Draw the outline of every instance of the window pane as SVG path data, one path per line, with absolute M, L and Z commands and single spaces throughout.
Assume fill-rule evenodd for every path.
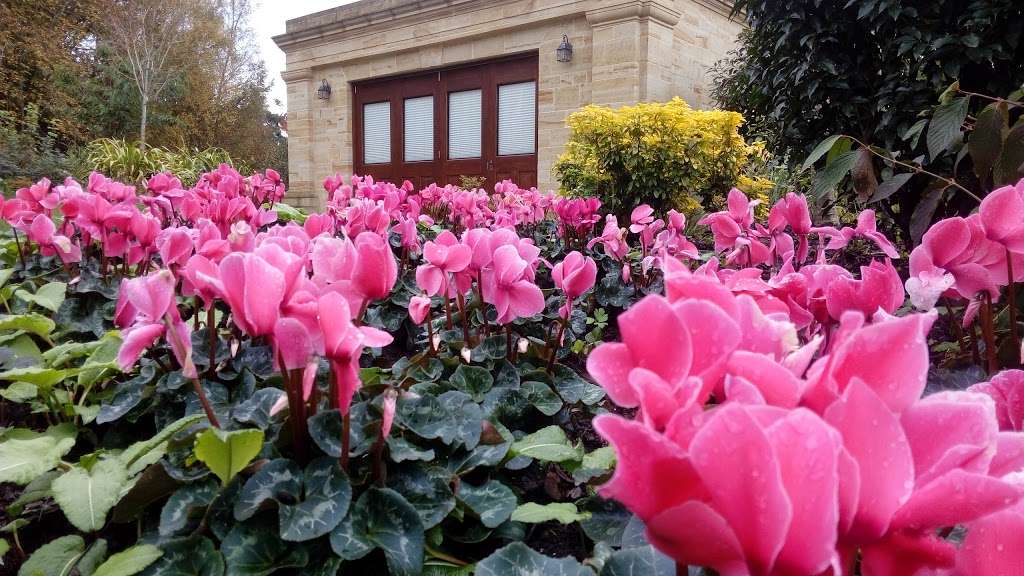
M 433 160 L 434 144 L 433 96 L 428 96 L 405 99 L 404 104 L 404 158 L 406 162 L 427 161 Z
M 535 150 L 536 111 L 535 96 L 536 92 L 535 81 L 498 86 L 498 155 L 532 154 Z
M 481 89 L 453 92 L 448 94 L 448 147 L 450 159 L 475 158 L 481 157 L 482 141 L 481 104 Z
M 390 135 L 390 102 L 381 102 L 365 104 L 363 112 L 363 128 L 364 164 L 382 164 L 391 162 Z

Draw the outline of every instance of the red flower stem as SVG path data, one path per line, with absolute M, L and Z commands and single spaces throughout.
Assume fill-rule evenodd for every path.
M 373 463 L 373 478 L 377 486 L 384 487 L 386 480 L 386 466 L 383 458 L 385 439 L 381 433 L 375 443 L 372 451 Z
M 560 319 L 559 327 L 552 346 L 550 346 L 550 352 L 547 367 L 547 372 L 551 373 L 557 357 L 557 353 L 560 347 L 566 326 L 568 322 L 566 319 Z
M 288 370 L 282 369 L 289 405 L 289 419 L 291 424 L 293 449 L 296 457 L 300 462 L 306 461 L 306 418 L 305 403 L 303 399 L 301 386 L 302 370 Z
M 472 346 L 469 329 L 468 321 L 468 317 L 465 300 L 463 295 L 460 291 L 457 295 L 457 303 L 459 310 L 463 334 L 464 340 L 466 346 Z
M 987 363 L 987 372 L 990 376 L 998 371 L 998 363 L 996 354 L 991 297 L 991 296 L 986 290 L 983 297 L 982 316 L 982 331 L 985 344 L 985 352 Z
M 972 323 L 969 327 L 968 335 L 973 361 L 975 365 L 981 366 L 981 361 L 980 352 L 978 346 L 977 332 L 975 323 Z
M 432 325 L 432 319 L 429 311 L 427 316 L 426 321 L 428 340 L 428 347 L 432 356 L 436 351 L 434 345 L 434 339 Z
M 220 428 L 220 424 L 205 392 L 198 378 L 195 377 L 191 378 L 194 389 L 210 423 L 216 428 Z M 169 317 L 165 314 L 164 321 L 166 334 L 172 347 L 181 351 L 185 349 Z M 180 356 L 186 356 L 183 352 Z M 191 360 L 189 357 L 189 362 L 191 365 Z
M 1010 336 L 1014 350 L 1019 350 L 1020 346 L 1016 317 L 1017 311 L 1013 265 L 1011 252 L 1007 249 L 1006 255 L 1008 279 L 1007 292 L 1007 302 L 1009 314 Z
M 25 261 L 24 253 L 20 241 L 18 233 L 16 228 L 12 227 L 12 230 L 16 244 L 17 253 L 22 266 L 22 269 L 26 271 L 27 267 Z
M 446 326 L 448 330 L 453 329 L 453 320 L 451 312 L 450 299 L 448 294 L 447 285 L 445 285 L 443 289 L 444 291 L 444 306 L 446 317 Z
M 204 391 L 198 378 L 192 378 L 191 381 L 202 406 L 207 417 L 212 426 L 219 429 L 221 427 L 213 409 Z
M 512 332 L 511 325 L 506 325 L 506 357 L 510 362 L 513 360 L 512 351 Z

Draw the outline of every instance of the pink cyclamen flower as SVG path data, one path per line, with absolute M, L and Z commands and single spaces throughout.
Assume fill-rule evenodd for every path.
M 330 292 L 320 297 L 318 303 L 318 318 L 324 341 L 324 353 L 331 365 L 336 381 L 336 395 L 335 402 L 342 414 L 347 414 L 354 394 L 360 385 L 359 374 L 359 358 L 365 346 L 380 347 L 390 344 L 393 340 L 392 336 L 375 328 L 355 325 L 348 303 L 343 296 L 335 292 Z
M 1000 430 L 1020 432 L 1024 430 L 1024 370 L 1005 370 L 991 377 L 989 381 L 976 384 L 970 387 L 969 391 L 983 393 L 989 396 L 994 400 L 997 418 Z
M 560 262 L 551 269 L 551 277 L 556 286 L 563 291 L 568 299 L 576 299 L 592 287 L 595 283 L 597 270 L 596 263 L 592 258 L 584 256 L 577 251 L 572 251 Z
M 1020 179 L 1015 186 L 1004 186 L 991 192 L 982 200 L 979 211 L 982 224 L 987 238 L 1004 246 L 1008 250 L 1019 253 L 1024 251 L 1024 179 Z
M 588 250 L 593 248 L 597 244 L 602 244 L 606 254 L 616 260 L 623 260 L 629 252 L 629 247 L 625 240 L 628 229 L 619 227 L 615 215 L 608 214 L 605 221 L 605 225 L 601 235 L 590 240 L 586 246 Z
M 150 347 L 162 336 L 167 335 L 168 344 L 186 377 L 195 377 L 197 373 L 191 357 L 191 329 L 181 319 L 175 300 L 175 278 L 168 270 L 162 270 L 149 275 L 123 281 L 119 297 L 117 318 L 120 324 L 128 326 L 122 330 L 123 341 L 116 360 L 123 371 L 129 371 L 146 349 Z M 168 327 L 172 330 L 169 334 Z
M 629 228 L 632 233 L 640 233 L 649 225 L 654 221 L 653 213 L 654 211 L 652 207 L 646 204 L 641 204 L 632 210 L 631 215 L 631 224 Z
M 544 309 L 544 297 L 539 287 L 527 278 L 528 262 L 521 257 L 516 246 L 509 244 L 498 247 L 494 252 L 492 266 L 484 271 L 482 279 L 483 299 L 497 308 L 497 323 L 507 324 L 518 318 L 531 317 Z
M 868 266 L 861 266 L 861 278 L 858 280 L 845 276 L 834 277 L 825 289 L 827 309 L 832 318 L 838 321 L 844 312 L 851 310 L 858 310 L 866 316 L 871 316 L 880 309 L 892 315 L 904 302 L 904 288 L 898 273 L 887 258 L 884 262 L 875 260 Z
M 414 296 L 410 299 L 408 308 L 409 314 L 414 324 L 421 325 L 429 315 L 431 306 L 431 301 L 429 297 L 423 296 Z
M 729 404 L 705 416 L 687 414 L 682 426 L 695 428 L 683 435 L 658 434 L 643 425 L 606 414 L 595 419 L 595 428 L 615 447 L 619 463 L 611 480 L 599 489 L 604 496 L 617 499 L 644 521 L 652 544 L 679 562 L 710 567 L 723 574 L 821 574 L 832 563 L 836 548 L 841 444 L 840 437 L 820 417 L 807 410 L 773 412 L 762 407 Z
M 449 290 L 450 280 L 449 275 L 463 270 L 469 265 L 473 255 L 471 247 L 462 244 L 450 231 L 446 230 L 437 236 L 435 240 L 426 242 L 423 249 L 423 257 L 427 261 L 416 269 L 416 282 L 430 297 L 444 291 L 447 297 Z
M 363 297 L 365 303 L 384 299 L 389 295 L 397 280 L 398 266 L 390 246 L 385 238 L 373 232 L 363 232 L 357 236 L 354 243 L 357 259 L 352 272 L 351 280 L 353 289 Z
M 858 215 L 856 228 L 845 227 L 841 229 L 830 227 L 811 228 L 811 231 L 823 234 L 830 239 L 825 249 L 834 250 L 843 248 L 856 237 L 862 237 L 873 242 L 888 258 L 899 259 L 899 254 L 892 242 L 883 234 L 877 230 L 874 210 L 866 209 Z

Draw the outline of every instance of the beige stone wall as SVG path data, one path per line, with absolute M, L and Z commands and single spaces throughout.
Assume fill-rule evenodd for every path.
M 731 24 L 721 15 L 691 0 L 519 0 L 497 1 L 469 0 L 365 0 L 348 6 L 288 22 L 287 33 L 277 39 L 286 52 L 287 70 L 283 75 L 288 88 L 290 202 L 304 208 L 321 208 L 324 198 L 321 183 L 325 177 L 338 172 L 347 175 L 352 172 L 351 82 L 526 52 L 539 53 L 538 104 L 538 177 L 540 189 L 558 188 L 551 169 L 569 135 L 564 120 L 573 111 L 590 102 L 616 106 L 644 100 L 663 100 L 679 94 L 695 105 L 707 105 L 704 70 L 723 54 Z M 565 33 L 575 48 L 570 63 L 556 62 L 555 51 Z M 332 97 L 325 102 L 315 97 L 322 78 L 332 86 Z

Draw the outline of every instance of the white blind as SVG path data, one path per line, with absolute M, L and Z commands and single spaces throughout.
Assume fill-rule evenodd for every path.
M 364 104 L 363 116 L 364 164 L 383 164 L 391 162 L 390 136 L 390 101 Z
M 535 150 L 536 111 L 535 97 L 536 93 L 535 81 L 503 85 L 498 87 L 498 155 L 532 154 Z
M 406 162 L 427 161 L 433 160 L 434 144 L 433 95 L 404 99 L 404 158 Z
M 482 112 L 481 89 L 452 92 L 448 94 L 448 153 L 450 159 L 474 158 L 481 158 L 482 140 Z

